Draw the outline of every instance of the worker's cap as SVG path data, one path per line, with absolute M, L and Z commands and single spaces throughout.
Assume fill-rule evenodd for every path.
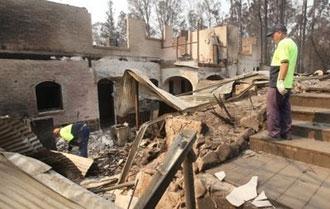
M 274 25 L 269 31 L 267 34 L 267 37 L 271 37 L 275 32 L 281 32 L 285 33 L 287 32 L 287 28 L 282 24 L 278 23 L 279 24 Z
M 57 128 L 53 129 L 53 135 L 55 135 L 55 136 L 59 134 L 60 130 L 60 128 Z

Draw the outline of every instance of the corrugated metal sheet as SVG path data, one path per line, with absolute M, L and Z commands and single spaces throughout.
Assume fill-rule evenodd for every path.
M 164 102 L 171 107 L 179 111 L 185 111 L 200 107 L 215 101 L 213 95 L 214 91 L 221 92 L 225 93 L 223 89 L 219 90 L 214 90 L 224 85 L 231 82 L 241 80 L 245 80 L 250 77 L 254 77 L 255 80 L 258 73 L 256 72 L 252 72 L 221 81 L 217 84 L 212 86 L 207 87 L 208 90 L 201 92 L 202 95 L 196 92 L 192 95 L 186 96 L 185 97 L 179 96 L 175 96 L 164 90 L 156 86 L 150 81 L 148 77 L 138 70 L 134 69 L 126 69 L 122 78 L 120 86 L 118 100 L 122 102 L 119 104 L 117 114 L 122 117 L 124 117 L 130 112 L 134 110 L 134 100 L 136 92 L 136 82 L 140 83 L 139 84 L 139 89 L 144 92 L 144 94 L 151 98 L 160 100 Z M 206 94 L 207 92 L 208 96 Z
M 74 183 L 53 171 L 50 167 L 35 159 L 31 158 L 15 153 L 0 153 L 0 208 L 3 209 L 24 209 L 60 209 L 82 208 L 95 209 L 119 209 L 113 203 L 102 198 Z
M 57 153 L 63 156 L 72 162 L 80 171 L 83 176 L 85 176 L 88 170 L 93 163 L 94 161 L 93 159 L 89 158 L 82 157 L 75 155 L 67 153 L 58 152 L 54 151 L 51 152 Z
M 7 160 L 4 156 L 0 155 L 0 208 L 5 209 L 46 209 L 44 208 L 51 209 L 66 208 L 70 209 L 81 208 L 85 208 L 67 199 L 43 185 L 19 169 Z
M 77 183 L 81 182 L 81 181 L 86 174 L 93 162 L 93 159 L 81 157 L 76 155 L 65 153 L 54 151 L 47 150 L 43 150 L 32 156 L 35 158 L 49 165 L 57 172 Z
M 0 147 L 6 150 L 7 151 L 16 152 L 27 155 L 30 155 L 37 152 L 38 151 L 42 148 L 42 144 L 40 142 L 37 138 L 35 134 L 32 133 L 28 126 L 23 123 L 24 122 L 17 119 L 16 119 L 8 117 L 0 117 Z
M 33 157 L 40 160 L 45 163 L 51 166 L 54 170 L 77 183 L 81 181 L 94 161 L 92 159 L 82 158 L 78 156 L 65 153 L 56 152 L 48 150 L 43 147 L 41 143 L 38 139 L 35 134 L 33 134 L 27 125 L 22 121 L 18 119 L 7 117 L 0 117 L 0 147 L 7 151 L 11 152 L 15 152 Z

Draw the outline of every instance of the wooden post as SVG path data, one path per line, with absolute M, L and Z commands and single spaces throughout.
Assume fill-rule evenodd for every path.
M 136 92 L 135 93 L 135 109 L 136 117 L 135 115 L 136 123 L 136 128 L 139 129 L 139 121 L 140 117 L 139 108 L 139 85 L 138 81 L 135 81 Z
M 193 33 L 190 31 L 187 33 L 190 34 L 190 53 L 189 51 L 191 58 L 193 57 L 192 52 L 192 41 L 193 43 L 192 38 Z
M 176 60 L 178 60 L 178 52 L 179 48 L 178 50 L 179 44 L 179 37 L 177 37 L 176 40 Z
M 197 63 L 198 65 L 200 61 L 199 58 L 199 34 L 200 24 L 198 21 L 197 35 Z

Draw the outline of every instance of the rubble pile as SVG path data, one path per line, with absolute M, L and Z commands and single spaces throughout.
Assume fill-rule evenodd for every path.
M 167 148 L 170 146 L 175 136 L 183 129 L 194 129 L 197 133 L 197 139 L 193 148 L 197 156 L 197 160 L 194 164 L 194 169 L 195 173 L 203 173 L 203 171 L 239 155 L 243 150 L 247 148 L 249 136 L 263 128 L 264 129 L 266 90 L 262 89 L 255 95 L 251 97 L 252 104 L 248 98 L 236 102 L 226 103 L 226 107 L 235 120 L 234 124 L 231 124 L 217 116 L 217 114 L 226 117 L 226 113 L 217 105 L 207 107 L 202 110 L 170 118 L 165 121 L 165 131 L 166 135 L 163 139 L 159 137 L 143 139 L 140 146 L 129 175 L 127 181 L 138 181 L 134 195 L 136 197 L 140 197 L 147 187 L 156 169 L 163 161 L 165 157 Z M 173 208 L 185 208 L 183 184 L 183 175 L 182 170 L 179 170 L 170 184 L 156 208 L 168 209 Z M 196 198 L 203 198 L 208 191 L 203 181 L 199 181 L 195 176 Z M 227 194 L 229 191 L 227 185 L 222 192 Z
M 326 75 L 318 76 L 309 75 L 311 76 L 305 76 L 297 77 L 295 81 L 293 92 L 296 93 L 302 93 L 308 91 L 330 91 L 325 89 L 329 89 L 330 83 L 330 74 L 324 74 Z
M 132 143 L 127 143 L 123 146 L 118 146 L 114 137 L 110 130 L 99 131 L 91 133 L 89 144 L 89 156 L 94 159 L 94 164 L 89 172 L 89 177 L 85 183 L 85 187 L 106 198 L 110 198 L 117 202 L 126 203 L 131 199 L 135 202 L 145 191 L 157 169 L 164 160 L 168 149 L 171 145 L 176 135 L 185 129 L 191 129 L 197 131 L 197 139 L 193 146 L 196 157 L 193 168 L 196 175 L 194 180 L 197 203 L 199 208 L 207 208 L 212 203 L 216 205 L 221 204 L 231 208 L 225 198 L 233 189 L 232 185 L 220 182 L 211 174 L 204 173 L 204 171 L 240 155 L 247 155 L 245 151 L 248 147 L 249 136 L 265 128 L 266 112 L 266 99 L 267 87 L 252 90 L 242 98 L 235 101 L 221 103 L 206 106 L 196 111 L 170 117 L 165 120 L 163 125 L 155 124 L 148 128 L 138 148 L 125 182 L 131 185 L 120 188 L 112 188 L 117 182 L 131 148 Z M 185 208 L 184 180 L 182 168 L 175 175 L 156 208 L 160 209 Z M 304 92 L 312 88 L 329 88 L 329 79 L 311 79 L 298 79 L 293 92 Z M 130 134 L 133 142 L 136 134 Z
M 236 101 L 228 102 L 225 101 L 223 106 L 216 104 L 209 105 L 197 111 L 185 113 L 180 115 L 170 117 L 165 120 L 153 125 L 148 128 L 138 148 L 125 182 L 128 183 L 137 182 L 133 189 L 131 186 L 113 189 L 117 183 L 126 161 L 131 148 L 132 143 L 127 143 L 123 146 L 118 146 L 115 135 L 109 130 L 98 131 L 91 133 L 89 141 L 89 157 L 94 159 L 94 163 L 87 174 L 86 180 L 82 182 L 83 186 L 103 197 L 112 199 L 116 202 L 123 198 L 129 199 L 134 196 L 135 199 L 139 198 L 148 186 L 153 174 L 157 173 L 157 168 L 164 160 L 168 149 L 171 145 L 176 135 L 184 129 L 191 129 L 197 131 L 197 139 L 193 146 L 193 149 L 197 157 L 193 167 L 195 174 L 201 174 L 206 170 L 222 163 L 241 154 L 248 146 L 248 142 L 249 136 L 264 128 L 265 112 L 266 88 L 261 88 L 250 92 L 244 97 Z M 173 208 L 185 208 L 183 171 L 179 169 L 156 208 L 168 209 Z M 202 203 L 210 192 L 204 181 L 195 175 L 196 196 Z M 227 194 L 229 191 L 226 185 L 221 191 Z M 135 133 L 131 132 L 130 137 L 133 142 L 135 138 Z M 64 143 L 61 149 L 66 152 Z M 161 125 L 163 121 L 166 124 Z

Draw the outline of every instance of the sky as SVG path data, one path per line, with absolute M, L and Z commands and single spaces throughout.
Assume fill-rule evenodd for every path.
M 47 0 L 49 1 L 56 2 L 64 4 L 68 4 L 73 6 L 84 7 L 88 10 L 91 15 L 92 23 L 93 24 L 97 22 L 105 22 L 106 20 L 106 12 L 108 8 L 107 4 L 108 0 Z M 112 0 L 114 4 L 114 8 L 115 16 L 114 14 L 115 22 L 120 12 L 121 11 L 125 11 L 123 12 L 128 13 L 128 7 L 127 0 Z M 194 9 L 194 4 L 195 6 L 197 1 L 198 2 L 201 0 L 183 0 L 186 9 Z M 225 11 L 229 9 L 227 1 L 222 2 L 221 0 L 221 4 L 225 9 Z
M 49 0 L 47 1 L 59 2 L 57 3 L 68 4 L 74 6 L 81 7 L 85 7 L 91 15 L 92 23 L 101 22 L 105 22 L 106 20 L 106 12 L 108 8 L 107 4 L 108 0 Z M 114 16 L 115 20 L 116 20 L 121 11 L 128 12 L 128 7 L 127 0 L 113 0 L 114 6 L 114 10 L 115 14 Z M 201 1 L 199 0 L 184 0 L 184 2 L 186 6 L 186 8 L 193 9 L 193 5 L 197 2 Z M 221 1 L 222 8 L 224 13 L 226 13 L 229 11 L 229 7 L 228 2 L 230 1 Z M 297 5 L 302 5 L 302 0 L 291 0 Z M 310 6 L 312 4 L 313 0 L 308 0 L 308 5 Z
M 106 18 L 106 12 L 108 8 L 107 4 L 108 0 L 47 0 L 49 1 L 56 2 L 64 4 L 68 4 L 74 6 L 81 7 L 85 7 L 91 15 L 92 23 L 101 22 L 105 22 Z M 120 11 L 123 11 L 127 13 L 128 10 L 127 5 L 127 0 L 113 0 L 114 5 L 115 13 L 114 17 L 117 17 L 119 15 Z

